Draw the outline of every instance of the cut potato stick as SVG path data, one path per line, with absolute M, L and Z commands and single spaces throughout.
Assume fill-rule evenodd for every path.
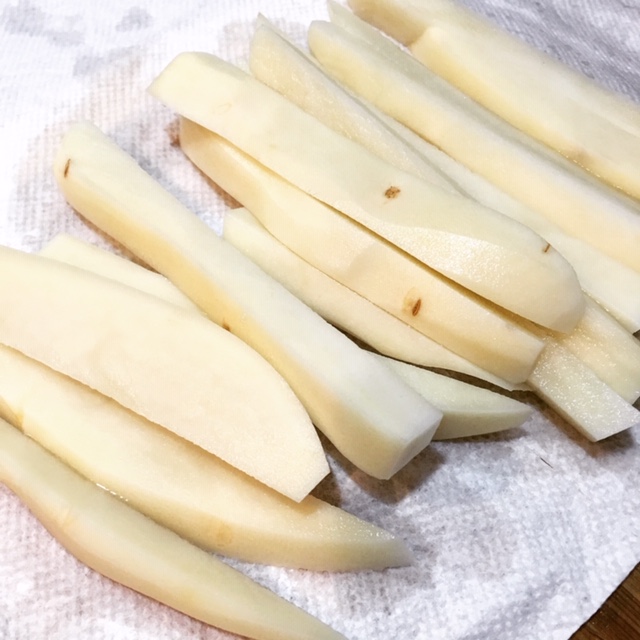
M 115 497 L 86 480 L 17 429 L 0 418 L 0 480 L 16 493 L 57 541 L 79 560 L 102 575 L 205 623 L 258 640 L 307 640 L 311 638 L 337 640 L 345 638 L 321 622 L 220 561 L 139 513 Z
M 389 478 L 429 443 L 442 415 L 385 367 L 330 325 L 225 241 L 167 192 L 129 157 L 96 128 L 87 124 L 75 126 L 66 134 L 55 162 L 54 171 L 65 197 L 75 209 L 169 279 L 193 300 L 217 323 L 226 327 L 264 355 L 287 380 L 308 411 L 315 424 L 353 464 L 376 478 Z M 292 455 L 282 446 L 282 455 Z
M 331 79 L 314 61 L 262 19 L 252 39 L 250 57 L 251 72 L 260 80 L 277 91 L 331 128 L 354 140 L 401 169 L 446 188 L 440 176 L 446 175 L 455 190 L 526 225 L 543 237 L 565 257 L 575 270 L 583 290 L 596 300 L 632 333 L 640 329 L 640 274 L 586 243 L 567 234 L 547 218 L 527 207 L 454 160 L 407 128 L 369 104 L 364 104 Z M 441 172 L 434 175 L 434 166 Z
M 177 288 L 173 286 L 163 277 L 139 265 L 84 241 L 66 234 L 58 234 L 38 253 L 42 256 L 54 259 L 58 261 L 90 271 L 95 274 L 115 280 L 160 298 L 177 306 L 192 311 L 203 313 L 188 297 Z
M 255 77 L 277 91 L 331 128 L 359 143 L 397 167 L 442 187 L 447 188 L 441 177 L 447 175 L 449 187 L 528 226 L 559 250 L 572 266 L 584 291 L 597 301 L 632 333 L 640 329 L 640 273 L 624 265 L 590 245 L 567 234 L 547 218 L 527 207 L 454 160 L 407 128 L 384 114 L 370 104 L 365 105 L 333 80 L 308 56 L 262 19 L 252 39 L 250 57 L 250 68 Z M 434 175 L 434 166 L 441 172 Z
M 391 314 L 473 363 L 513 383 L 523 382 L 532 369 L 543 345 L 542 341 L 478 297 L 450 282 L 343 215 L 277 176 L 219 136 L 183 118 L 181 128 L 181 146 L 189 158 L 208 176 L 256 215 L 272 234 L 306 261 Z
M 260 81 L 278 92 L 332 129 L 367 148 L 372 152 L 399 168 L 453 193 L 460 193 L 454 184 L 439 170 L 380 121 L 377 127 L 371 125 L 376 120 L 371 111 L 328 76 L 316 62 L 277 31 L 274 27 L 261 17 L 252 38 L 249 61 L 251 73 Z
M 322 447 L 307 413 L 283 378 L 259 355 L 236 337 L 200 316 L 106 278 L 43 257 L 2 247 L 0 251 L 0 297 L 5 305 L 0 322 L 0 341 L 116 400 L 120 404 L 192 442 L 296 501 L 302 499 L 329 471 Z
M 633 404 L 640 396 L 640 341 L 630 334 L 594 302 L 589 300 L 583 318 L 571 334 L 556 335 L 556 339 L 588 366 L 604 381 L 627 401 Z
M 331 75 L 396 119 L 409 127 L 472 170 L 488 179 L 515 198 L 549 218 L 571 235 L 586 241 L 632 268 L 640 271 L 640 253 L 636 250 L 640 239 L 640 207 L 561 156 L 528 137 L 472 101 L 449 85 L 368 25 L 344 10 L 338 12 L 341 26 L 348 22 L 349 31 L 329 23 L 313 22 L 309 30 L 309 44 L 314 55 Z
M 274 517 L 266 523 L 261 519 L 250 528 L 244 528 L 227 543 L 228 536 L 223 536 L 224 541 L 212 548 L 228 555 L 232 543 L 250 546 L 250 552 L 234 553 L 234 557 L 239 557 L 256 561 L 310 568 L 310 561 L 316 569 L 331 570 L 344 570 L 345 563 L 348 569 L 381 568 L 406 563 L 408 556 L 406 548 L 391 536 L 381 531 L 374 536 L 375 528 L 352 517 L 309 496 L 300 504 L 301 510 L 293 512 L 298 506 L 269 491 L 215 458 L 201 455 L 199 460 L 194 460 L 187 465 L 195 464 L 214 469 L 208 479 L 200 477 L 192 489 L 193 495 L 197 495 L 196 486 L 215 485 L 216 490 L 225 493 L 225 482 L 230 486 L 229 493 L 236 495 L 232 516 L 239 512 L 239 517 L 225 519 L 224 498 L 213 498 L 217 509 L 210 508 L 233 529 L 236 519 L 242 524 L 255 519 L 257 509 L 261 518 L 263 513 Z M 505 396 L 435 373 L 381 356 L 382 360 L 432 404 L 443 412 L 443 418 L 433 438 L 439 440 L 485 434 L 519 426 L 529 417 L 531 410 L 525 405 Z M 268 258 L 275 257 L 275 263 L 281 255 L 292 259 L 279 262 L 284 266 L 272 276 L 280 281 L 280 276 L 288 273 L 303 274 L 294 281 L 305 282 L 305 286 L 293 287 L 301 290 L 304 298 L 313 298 L 308 306 L 314 307 L 313 301 L 323 299 L 321 306 L 331 310 L 344 306 L 348 309 L 355 307 L 350 297 L 362 302 L 361 310 L 365 313 L 352 313 L 365 325 L 367 313 L 381 311 L 363 298 L 343 287 L 303 261 L 272 237 L 246 209 L 240 208 L 228 212 L 225 217 L 224 236 L 228 240 L 228 229 L 231 228 L 231 237 L 240 239 L 240 250 L 245 244 L 266 249 L 261 255 L 267 259 L 255 261 L 261 266 L 263 262 L 267 267 L 272 261 Z M 81 241 L 68 242 L 75 239 L 66 236 L 48 246 L 47 254 L 49 258 L 65 260 L 69 257 L 77 262 L 83 262 L 90 271 L 96 265 L 105 270 L 104 274 L 135 288 L 142 269 L 138 265 Z M 167 437 L 160 442 L 161 429 L 142 436 L 170 451 L 158 451 L 159 468 L 164 473 L 163 461 L 169 458 L 182 458 L 176 450 L 172 456 L 170 449 L 175 444 Z M 443 367 L 449 360 L 455 362 L 456 356 L 445 350 L 436 343 L 432 343 L 434 353 L 439 346 L 445 356 L 431 360 L 431 366 Z M 183 535 L 195 529 L 195 536 L 201 529 L 206 545 L 211 533 L 211 523 L 196 527 L 191 523 L 183 530 Z M 166 286 L 161 287 L 159 281 L 156 288 L 159 296 L 165 299 L 165 289 L 168 293 L 175 286 L 159 274 L 152 274 Z M 175 503 L 171 517 L 166 517 L 162 524 L 171 528 L 172 520 L 185 502 L 182 498 Z M 48 409 L 55 401 L 44 402 L 43 393 L 37 392 L 39 406 L 48 406 L 40 419 L 44 422 L 49 414 Z M 104 451 L 105 447 L 95 443 L 96 435 L 90 434 L 88 451 Z M 134 460 L 117 464 L 124 469 L 140 468 L 138 457 L 134 455 Z M 47 384 L 59 394 L 63 395 L 61 383 L 47 379 L 40 384 Z M 124 428 L 117 438 L 108 440 L 119 448 L 127 437 Z M 0 406 L 9 383 L 2 383 L 2 368 L 0 368 Z M 157 488 L 159 494 L 164 484 L 161 478 L 154 478 L 148 485 Z M 270 548 L 267 532 L 273 530 L 280 539 Z M 143 465 L 149 466 L 154 448 L 147 446 Z M 119 480 L 116 476 L 113 481 L 104 479 L 95 481 L 108 487 L 115 487 Z M 397 324 L 383 326 L 392 332 L 397 330 L 401 322 L 381 312 Z M 84 415 L 96 416 L 97 411 L 83 411 L 74 416 L 74 423 Z M 21 368 L 28 369 L 29 364 L 19 363 L 17 367 L 12 367 L 12 375 L 17 376 Z M 118 268 L 111 271 L 102 255 L 109 257 L 109 263 L 120 262 Z M 336 299 L 332 294 L 334 284 L 345 296 Z M 301 529 L 305 538 L 303 546 L 298 539 L 287 538 L 298 534 Z M 40 377 L 45 376 L 44 367 L 30 360 L 31 367 L 39 367 Z M 124 488 L 112 489 L 124 497 L 131 493 Z M 324 530 L 324 540 L 317 540 L 318 548 L 310 547 L 319 535 Z M 75 445 L 83 436 L 76 437 L 73 431 L 68 437 Z M 372 548 L 359 548 L 359 544 L 368 541 L 373 544 Z M 347 315 L 338 309 L 329 314 L 343 317 Z M 477 372 L 469 362 L 465 373 Z M 258 545 L 251 545 L 258 532 L 260 540 Z M 263 508 L 258 508 L 257 496 L 264 501 Z M 85 454 L 79 454 L 81 462 L 92 456 Z M 272 508 L 268 499 L 273 496 L 277 500 Z M 256 251 L 242 252 L 252 259 Z M 13 350 L 15 357 L 29 360 Z M 19 406 L 18 413 L 24 416 L 26 412 Z M 21 381 L 12 385 L 22 387 L 25 383 Z M 140 277 L 140 283 L 146 286 L 146 280 Z M 28 433 L 37 439 L 32 428 Z M 260 487 L 258 493 L 252 493 L 256 486 Z M 347 323 L 357 328 L 358 322 Z M 294 555 L 302 546 L 300 556 Z M 0 364 L 4 355 L 0 349 Z M 67 436 L 60 436 L 63 444 Z M 352 549 L 346 548 L 349 543 L 353 545 Z M 310 529 L 316 523 L 318 529 Z M 313 558 L 305 557 L 312 552 Z M 312 294 L 304 295 L 304 291 L 308 291 Z M 272 560 L 266 560 L 267 553 Z M 113 444 L 105 449 L 113 449 Z M 34 385 L 28 386 L 35 391 Z M 85 401 L 90 405 L 88 396 Z M 175 476 L 170 482 L 176 482 Z M 288 282 L 283 282 L 288 289 Z M 284 562 L 279 557 L 287 558 Z
M 227 212 L 224 221 L 223 234 L 226 239 L 331 323 L 369 345 L 381 354 L 418 365 L 449 370 L 475 377 L 511 391 L 521 387 L 491 374 L 432 340 L 355 292 L 335 280 L 302 259 L 268 232 L 248 210 L 239 208 Z
M 443 412 L 443 419 L 433 439 L 441 440 L 475 436 L 502 431 L 522 425 L 531 415 L 531 409 L 525 404 L 499 394 L 402 362 L 383 357 L 384 362 L 400 375 L 405 381 L 422 394 Z
M 304 261 L 277 240 L 243 207 L 227 212 L 223 232 L 225 238 L 272 277 L 282 283 L 290 291 L 332 324 L 361 340 L 384 355 L 418 365 L 449 370 L 475 377 L 510 391 L 524 388 L 489 373 L 428 338 Z M 142 291 L 153 290 L 153 294 L 167 301 L 182 306 L 183 299 L 175 293 L 180 291 L 165 277 L 79 239 L 60 233 L 40 253 L 51 259 L 58 260 L 119 281 Z M 184 298 L 185 307 L 193 310 L 194 306 L 188 298 Z
M 528 383 L 535 392 L 590 441 L 599 441 L 633 427 L 640 425 L 640 412 L 616 393 L 607 385 L 597 377 L 595 373 L 560 343 L 550 340 L 541 355 Z
M 405 545 L 390 534 L 312 496 L 297 503 L 268 488 L 200 448 L 127 410 L 114 401 L 12 349 L 0 346 L 0 413 L 16 426 L 83 476 L 124 499 L 129 505 L 199 546 L 244 561 L 316 570 L 333 571 L 376 569 L 409 564 L 411 556 Z M 124 267 L 115 271 L 118 278 L 127 271 Z M 166 280 L 167 290 L 175 288 Z M 126 265 L 137 266 L 115 257 Z
M 584 241 L 570 235 L 555 224 L 507 194 L 486 179 L 470 171 L 447 156 L 441 157 L 433 156 L 433 161 L 470 197 L 528 226 L 538 233 L 559 250 L 572 266 L 585 293 L 595 300 L 631 333 L 640 330 L 640 272 L 629 267 Z
M 330 129 L 275 92 L 236 68 L 211 55 L 194 53 L 178 55 L 151 85 L 151 93 L 184 116 L 217 133 L 260 162 L 303 190 L 346 214 L 452 280 L 503 307 L 547 327 L 568 332 L 576 323 L 584 310 L 584 301 L 573 269 L 551 246 L 527 228 L 466 198 L 448 193 L 390 165 L 352 141 Z
M 387 20 L 376 19 L 371 5 L 385 5 L 384 14 L 394 16 L 392 31 L 398 33 L 397 23 L 404 20 L 411 23 L 411 37 L 400 40 L 420 61 L 463 92 L 519 129 L 539 140 L 614 186 L 622 189 L 636 198 L 640 198 L 640 108 L 628 100 L 598 86 L 585 76 L 509 34 L 450 0 L 429 0 L 413 3 L 410 10 L 405 13 L 404 4 L 390 0 L 353 0 L 349 3 L 356 13 L 385 32 Z M 424 31 L 414 38 L 416 28 Z
M 218 136 L 184 119 L 182 126 L 181 143 L 195 163 L 239 200 L 249 197 L 250 205 L 263 212 L 265 221 L 273 222 L 273 227 L 284 238 L 290 239 L 293 230 L 307 218 L 303 215 L 310 203 L 295 201 L 279 206 L 273 204 L 283 183 L 288 189 L 295 189 L 270 172 L 266 171 Z M 626 332 L 612 336 L 601 332 L 600 325 L 581 321 L 579 336 L 574 337 L 571 342 L 574 351 L 591 364 L 603 379 L 597 381 L 595 392 L 602 385 L 611 385 L 628 395 L 635 385 L 635 379 L 627 379 L 626 373 L 637 368 L 634 358 L 634 349 L 627 355 L 635 340 Z M 323 270 L 332 270 L 333 260 L 326 261 L 327 256 L 338 261 L 345 245 L 343 228 L 326 238 L 321 232 L 322 227 L 317 224 L 329 213 L 336 214 L 329 209 L 311 217 L 315 225 L 301 234 L 302 238 L 313 238 L 314 242 L 300 245 L 305 257 L 313 253 Z M 565 397 L 588 396 L 593 390 L 583 381 L 597 375 L 592 371 L 583 375 L 584 363 L 579 360 L 574 364 L 575 374 L 568 369 L 564 359 L 559 359 L 558 366 L 567 373 L 562 386 L 558 380 L 546 386 L 547 398 L 557 394 L 560 404 Z M 575 413 L 582 431 L 598 434 L 602 427 L 585 422 L 583 414 Z M 381 257 L 362 270 L 365 274 L 376 273 L 376 264 L 384 264 L 388 272 L 389 258 Z M 605 354 L 608 348 L 619 351 L 613 359 L 626 362 L 620 370 L 611 366 L 612 357 Z M 545 339 L 545 331 L 530 325 L 530 328 L 541 340 Z M 299 191 L 297 193 L 309 199 L 314 206 L 324 206 Z M 549 355 L 546 360 L 548 368 L 553 366 L 554 359 Z M 374 280 L 385 282 L 386 275 L 382 272 Z M 397 278 L 393 277 L 386 290 L 393 287 Z M 333 247 L 332 253 L 321 250 L 325 246 Z M 623 403 L 623 398 L 617 397 L 614 403 Z M 260 180 L 266 177 L 269 181 L 261 185 Z M 614 394 L 614 389 L 607 387 L 607 393 Z M 536 373 L 536 379 L 540 385 L 540 374 Z M 445 310 L 451 311 L 449 305 L 444 305 Z

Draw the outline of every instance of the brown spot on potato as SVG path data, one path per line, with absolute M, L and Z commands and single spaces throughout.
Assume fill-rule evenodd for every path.
M 66 178 L 68 174 L 71 162 L 71 160 L 70 158 L 66 161 L 63 172 L 63 177 Z
M 551 248 L 551 244 L 549 243 L 548 242 L 543 250 L 543 253 L 547 253 Z
M 225 321 L 223 321 L 221 327 L 222 325 L 222 328 L 228 331 L 232 330 L 231 329 L 229 324 Z
M 415 317 L 420 313 L 422 306 L 422 298 L 420 295 L 418 290 L 412 287 L 406 294 L 403 301 L 402 308 L 403 312 L 408 315 Z
M 393 199 L 397 197 L 400 193 L 401 192 L 400 188 L 399 188 L 395 186 L 390 186 L 384 193 L 385 197 L 389 199 Z

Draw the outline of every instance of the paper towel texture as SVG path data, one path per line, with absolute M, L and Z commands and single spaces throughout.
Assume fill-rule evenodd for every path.
M 507 434 L 458 442 L 434 444 L 389 482 L 375 482 L 356 470 L 328 446 L 333 473 L 316 494 L 403 537 L 416 554 L 413 567 L 374 573 L 332 575 L 230 563 L 355 640 L 394 638 L 401 640 L 564 640 L 589 617 L 640 559 L 640 448 L 637 428 L 600 444 L 587 444 L 549 410 L 530 398 L 537 411 L 524 427 Z M 179 51 L 207 50 L 244 66 L 254 19 L 260 11 L 301 44 L 309 21 L 328 16 L 322 0 L 184 1 L 171 3 L 125 0 L 89 4 L 77 0 L 14 0 L 0 5 L 0 243 L 35 252 L 61 230 L 106 246 L 113 246 L 69 209 L 56 189 L 50 166 L 59 140 L 69 122 L 89 118 L 119 143 L 180 199 L 218 231 L 227 202 L 202 179 L 170 141 L 174 116 L 144 92 L 151 80 Z M 108 639 L 218 639 L 232 636 L 201 624 L 100 577 L 68 556 L 6 488 L 0 487 L 0 640 Z M 468 0 L 465 4 L 608 86 L 640 102 L 640 4 L 618 0 L 528 2 L 524 0 Z

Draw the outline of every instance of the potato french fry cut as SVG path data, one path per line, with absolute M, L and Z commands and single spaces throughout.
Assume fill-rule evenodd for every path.
M 411 556 L 405 545 L 390 534 L 312 496 L 297 503 L 270 489 L 211 454 L 128 410 L 109 398 L 7 347 L 0 347 L 0 414 L 84 477 L 123 498 L 129 505 L 202 548 L 245 561 L 315 570 L 337 571 L 377 569 L 408 564 Z M 159 274 L 152 274 L 165 283 L 167 290 L 176 289 Z M 135 270 L 137 265 L 113 256 Z M 124 267 L 116 271 L 119 276 L 126 271 Z
M 602 182 L 567 159 L 527 136 L 465 96 L 373 28 L 340 6 L 331 16 L 338 24 L 314 21 L 309 28 L 309 45 L 313 54 L 329 74 L 360 96 L 366 98 L 387 114 L 401 122 L 469 168 L 492 182 L 513 197 L 551 220 L 571 235 L 587 242 L 635 270 L 640 271 L 640 205 Z
M 96 128 L 86 123 L 71 128 L 64 137 L 54 165 L 57 180 L 68 202 L 80 213 L 174 283 L 218 324 L 227 328 L 262 354 L 286 379 L 317 426 L 352 463 L 377 478 L 389 478 L 429 443 L 442 415 L 394 374 L 324 320 L 223 239 L 165 190 L 130 157 Z M 283 446 L 282 455 L 291 457 Z
M 531 230 L 466 198 L 446 192 L 390 165 L 354 142 L 330 129 L 275 92 L 238 69 L 211 55 L 199 53 L 184 53 L 175 58 L 150 86 L 151 93 L 177 112 L 218 134 L 273 171 L 311 195 L 336 208 L 450 279 L 516 314 L 548 327 L 567 332 L 577 323 L 584 309 L 584 302 L 574 270 L 555 249 Z
M 9 346 L 113 398 L 122 405 L 207 450 L 294 500 L 301 500 L 329 471 L 320 441 L 306 412 L 286 382 L 264 359 L 237 338 L 201 316 L 100 276 L 40 256 L 0 247 L 0 296 L 4 300 L 0 323 L 0 343 Z
M 421 62 L 469 96 L 519 129 L 544 143 L 609 183 L 640 199 L 640 106 L 599 86 L 587 77 L 465 9 L 461 4 L 447 0 L 420 0 L 402 4 L 393 0 L 351 0 L 350 5 L 358 16 L 374 18 L 377 4 L 390 20 L 376 19 L 374 25 L 386 32 L 386 24 L 396 25 L 390 30 L 405 36 L 401 40 Z M 411 34 L 397 27 L 402 20 L 412 23 Z
M 258 640 L 306 640 L 310 639 L 345 640 L 342 635 L 222 562 L 139 513 L 114 496 L 82 477 L 13 426 L 0 419 L 0 478 L 25 504 L 58 542 L 80 561 L 105 576 L 205 623 Z
M 513 383 L 521 383 L 528 376 L 543 346 L 541 341 L 493 306 L 420 263 L 334 209 L 315 199 L 269 170 L 219 136 L 184 118 L 181 125 L 181 146 L 189 158 L 210 178 L 253 212 L 271 233 L 302 258 L 323 272 L 434 340 L 477 365 Z

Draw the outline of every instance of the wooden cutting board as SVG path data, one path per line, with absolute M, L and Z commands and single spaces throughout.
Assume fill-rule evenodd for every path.
M 571 640 L 640 640 L 640 563 L 596 613 L 572 636 Z

